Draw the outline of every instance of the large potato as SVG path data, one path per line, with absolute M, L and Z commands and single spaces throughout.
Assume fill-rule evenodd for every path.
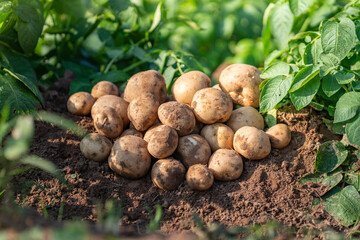
M 124 99 L 128 102 L 130 102 L 136 98 L 143 95 L 147 93 L 153 94 L 157 100 L 160 104 L 165 102 L 167 98 L 167 93 L 165 81 L 164 77 L 158 72 L 154 70 L 149 70 L 147 71 L 140 72 L 134 75 L 129 79 L 124 91 Z
M 272 147 L 280 149 L 285 147 L 290 143 L 291 137 L 291 132 L 287 125 L 283 124 L 277 124 L 267 130 L 266 133 L 270 140 Z
M 201 136 L 202 136 L 206 139 L 210 146 L 212 151 L 214 152 L 218 149 L 223 148 L 228 149 L 232 149 L 234 133 L 232 129 L 224 124 L 220 123 L 216 123 L 211 125 L 207 125 L 201 129 Z
M 214 177 L 211 171 L 204 165 L 199 164 L 195 164 L 195 165 L 190 166 L 186 174 L 186 180 L 191 189 L 202 191 L 209 189 L 213 184 L 214 181 Z
M 128 108 L 128 116 L 130 120 L 138 131 L 144 131 L 154 124 L 157 119 L 157 115 L 159 104 L 157 100 L 154 95 L 147 93 L 131 101 Z
M 95 111 L 92 115 L 95 129 L 101 134 L 106 136 L 110 138 L 114 138 L 118 136 L 122 133 L 123 127 L 123 123 L 121 115 L 113 108 L 111 107 L 105 107 L 100 111 Z
M 95 102 L 95 100 L 89 93 L 85 92 L 78 92 L 72 95 L 71 95 L 67 102 L 67 108 L 70 113 L 78 115 L 88 115 L 90 112 L 92 107 Z
M 114 95 L 119 96 L 119 92 L 118 88 L 114 83 L 107 81 L 100 81 L 93 87 L 91 91 L 91 95 L 96 99 L 100 98 L 101 96 L 108 95 Z
M 156 122 L 149 128 L 148 128 L 144 135 L 143 139 L 147 142 L 149 142 L 153 133 L 155 132 L 157 127 L 160 126 L 164 125 L 160 123 L 162 122 Z
M 196 92 L 194 96 L 192 101 L 191 106 L 197 119 L 202 122 L 206 124 L 212 124 L 216 122 L 224 122 L 228 120 L 232 112 L 233 108 L 233 104 L 230 97 L 225 93 L 215 88 L 205 88 Z
M 230 95 L 234 103 L 239 104 L 243 106 L 251 106 L 255 108 L 259 107 L 259 103 L 260 93 L 259 86 L 262 81 L 260 77 L 261 71 L 255 67 L 250 65 L 244 64 L 232 64 L 224 69 L 221 73 L 219 79 L 219 83 L 221 88 Z
M 180 161 L 173 159 L 163 159 L 156 161 L 152 168 L 151 173 L 151 177 L 154 184 L 161 189 L 166 190 L 176 190 L 180 184 L 184 181 L 186 169 Z
M 215 152 L 214 152 L 209 161 L 209 168 L 210 170 L 213 174 L 216 180 L 227 181 L 231 181 L 236 179 L 240 177 L 243 171 L 243 161 L 240 155 L 235 151 L 231 149 L 219 149 Z
M 241 107 L 233 111 L 229 119 L 226 123 L 235 132 L 240 128 L 244 126 L 252 126 L 262 130 L 264 129 L 264 120 L 262 116 L 255 108 L 247 106 L 248 107 Z
M 142 139 L 135 136 L 129 135 L 120 138 L 116 140 L 114 144 L 108 160 L 109 165 L 112 170 L 118 174 L 124 177 L 131 179 L 137 179 L 143 177 L 147 173 L 150 168 L 151 162 L 151 157 L 147 149 L 147 143 Z
M 99 161 L 97 162 L 103 161 L 109 156 L 112 146 L 112 144 L 110 140 L 104 136 L 97 133 L 89 133 L 81 140 L 80 145 L 80 149 L 82 153 L 86 158 L 95 161 Z
M 157 127 L 156 127 L 150 138 L 148 142 L 148 146 L 147 147 L 150 154 L 154 157 L 159 159 L 168 157 L 169 156 L 174 153 L 177 147 L 178 143 L 178 135 L 175 129 L 165 125 L 161 125 Z
M 257 160 L 262 159 L 269 155 L 271 151 L 271 146 L 270 141 L 268 137 L 265 132 L 255 127 L 246 126 L 239 129 L 235 132 L 233 145 L 235 150 L 239 153 L 246 158 L 250 160 Z
M 103 107 L 111 107 L 113 108 L 121 115 L 123 122 L 124 127 L 128 125 L 129 123 L 129 119 L 127 115 L 128 103 L 122 98 L 118 96 L 112 95 L 105 95 L 98 98 L 95 103 L 92 107 L 91 112 L 92 118 L 95 113 L 102 111 Z
M 184 104 L 174 101 L 161 104 L 158 110 L 158 116 L 160 121 L 165 125 L 167 125 L 175 129 L 180 136 L 188 135 L 193 131 L 195 127 L 196 121 L 194 114 L 190 107 Z
M 202 72 L 198 71 L 190 71 L 180 76 L 175 82 L 172 87 L 172 92 L 176 101 L 186 104 L 190 105 L 193 97 L 196 92 L 201 89 L 210 87 L 211 85 L 211 81 L 207 75 Z

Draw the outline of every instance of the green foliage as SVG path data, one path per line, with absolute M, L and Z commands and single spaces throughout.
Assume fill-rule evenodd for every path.
M 162 214 L 162 207 L 159 205 L 156 206 L 155 214 L 153 214 L 152 210 L 148 207 L 146 207 L 146 209 L 148 212 L 150 216 L 150 221 L 148 225 L 147 226 L 147 231 L 148 233 L 156 231 L 160 229 L 160 226 Z

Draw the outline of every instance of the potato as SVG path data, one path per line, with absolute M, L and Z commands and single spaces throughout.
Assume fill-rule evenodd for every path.
M 175 129 L 165 125 L 161 125 L 157 127 L 156 127 L 150 138 L 148 142 L 148 146 L 147 147 L 150 154 L 154 157 L 159 159 L 168 157 L 169 156 L 173 154 L 177 147 L 178 143 L 178 135 Z
M 240 128 L 244 126 L 252 126 L 262 130 L 264 129 L 264 120 L 262 116 L 255 108 L 247 106 L 248 107 L 241 107 L 233 111 L 229 119 L 226 123 L 235 132 Z
M 119 92 L 118 88 L 114 83 L 107 81 L 100 81 L 93 87 L 91 91 L 91 95 L 96 99 L 100 98 L 101 96 L 108 95 L 112 95 L 119 96 Z
M 118 174 L 124 177 L 131 179 L 137 179 L 143 177 L 147 173 L 150 168 L 151 162 L 151 157 L 147 149 L 147 143 L 142 139 L 136 136 L 129 135 L 120 138 L 116 140 L 114 144 L 108 160 L 109 165 L 112 170 Z
M 130 135 L 136 136 L 142 138 L 143 138 L 143 134 L 135 129 L 128 129 L 123 132 L 121 132 L 123 133 L 119 136 L 122 137 Z
M 163 159 L 156 161 L 152 168 L 151 173 L 151 177 L 152 181 L 155 185 L 161 189 L 166 190 L 176 190 L 180 184 L 184 181 L 186 169 L 185 168 L 181 162 L 177 160 L 169 158 L 170 159 Z
M 104 136 L 97 133 L 89 133 L 81 140 L 80 145 L 80 149 L 83 155 L 88 159 L 99 162 L 104 160 L 109 156 L 112 146 L 112 144 L 110 140 Z
M 233 104 L 230 97 L 225 93 L 215 88 L 205 88 L 196 92 L 194 96 L 192 101 L 191 106 L 197 119 L 198 120 L 206 124 L 212 124 L 216 122 L 224 122 L 228 120 L 232 112 L 233 108 Z
M 121 115 L 123 122 L 124 127 L 128 125 L 129 123 L 129 119 L 127 115 L 128 104 L 125 100 L 120 97 L 112 95 L 105 95 L 100 97 L 96 100 L 96 101 L 91 110 L 92 117 L 97 112 L 102 111 L 103 108 L 107 106 L 107 107 L 111 107 L 113 108 Z
M 212 88 L 215 88 L 222 91 L 222 90 L 219 84 L 215 84 L 217 85 L 212 86 Z
M 270 140 L 271 144 L 272 147 L 280 149 L 285 147 L 290 143 L 291 137 L 291 132 L 287 125 L 283 124 L 277 124 L 267 130 L 266 133 Z
M 67 102 L 67 108 L 70 113 L 78 115 L 88 115 L 90 112 L 92 107 L 95 102 L 95 100 L 89 93 L 85 92 L 77 92 L 70 96 L 70 97 Z
M 251 106 L 255 108 L 259 107 L 259 103 L 260 93 L 259 86 L 262 81 L 260 77 L 261 71 L 255 67 L 250 65 L 244 64 L 232 64 L 224 69 L 221 73 L 219 78 L 219 82 L 221 89 L 229 94 L 232 99 L 234 103 L 239 104 L 243 106 Z
M 182 103 L 172 101 L 161 104 L 158 110 L 158 115 L 159 119 L 164 125 L 168 125 L 176 130 L 179 136 L 184 136 L 189 134 L 193 131 L 195 127 L 196 121 L 194 114 L 190 107 Z
M 200 134 L 201 131 L 204 126 L 205 125 L 201 122 L 196 120 L 196 123 L 194 129 L 190 134 Z
M 144 135 L 143 139 L 147 142 L 149 142 L 153 133 L 156 131 L 156 127 L 164 125 L 160 123 L 162 122 L 158 122 L 154 123 L 149 129 L 148 128 Z
M 124 99 L 128 102 L 130 102 L 136 98 L 143 95 L 147 93 L 153 94 L 157 100 L 160 104 L 165 102 L 167 98 L 167 93 L 165 81 L 164 77 L 158 72 L 154 70 L 149 70 L 147 71 L 140 72 L 134 75 L 129 79 L 124 91 Z
M 113 108 L 111 107 L 105 107 L 100 111 L 95 111 L 92 115 L 95 129 L 101 134 L 107 136 L 105 137 L 114 138 L 118 136 L 122 133 L 123 127 L 123 123 L 121 115 Z
M 136 130 L 140 131 L 144 131 L 154 124 L 157 119 L 157 114 L 159 106 L 159 102 L 157 100 L 154 95 L 147 93 L 131 101 L 128 108 L 128 116 L 130 120 L 133 124 Z
M 211 148 L 211 149 L 214 153 L 217 149 L 223 148 L 228 149 L 232 149 L 234 133 L 232 129 L 224 124 L 220 123 L 216 123 L 211 125 L 207 125 L 201 129 L 201 136 L 205 138 L 209 144 Z
M 235 132 L 233 145 L 235 150 L 239 153 L 246 158 L 250 160 L 257 160 L 262 159 L 269 155 L 271 150 L 271 146 L 270 141 L 268 137 L 265 132 L 255 127 L 246 126 L 239 129 Z
M 215 152 L 214 152 L 209 161 L 209 170 L 213 173 L 214 177 L 216 180 L 225 181 L 231 181 L 236 179 L 240 177 L 243 171 L 243 161 L 240 155 L 235 151 L 231 149 L 219 149 Z
M 210 87 L 211 85 L 211 81 L 207 75 L 202 72 L 198 71 L 190 71 L 180 76 L 175 82 L 172 87 L 172 92 L 176 101 L 186 104 L 190 105 L 193 97 L 196 92 L 201 89 Z
M 187 168 L 191 166 L 191 165 L 200 164 L 206 165 L 208 163 L 211 153 L 211 149 L 208 143 L 204 138 L 199 135 L 195 134 L 190 134 L 192 135 L 184 136 L 179 138 L 178 146 L 176 150 L 175 155 Z
M 202 191 L 207 190 L 212 186 L 214 181 L 214 177 L 212 173 L 206 166 L 200 164 L 196 164 L 191 166 L 190 166 L 186 174 L 186 180 L 191 189 Z

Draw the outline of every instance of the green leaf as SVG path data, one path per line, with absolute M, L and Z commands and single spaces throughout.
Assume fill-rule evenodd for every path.
M 277 124 L 277 109 L 273 109 L 269 111 L 268 111 L 265 116 L 264 119 L 266 123 L 269 128 Z
M 299 110 L 310 104 L 312 100 L 317 92 L 320 86 L 320 79 L 318 75 L 316 75 L 316 76 L 299 89 L 293 92 L 290 92 L 290 98 L 296 109 Z
M 318 148 L 315 164 L 315 170 L 321 173 L 327 173 L 332 171 L 342 164 L 346 159 L 348 155 L 348 152 L 345 147 L 341 142 L 337 141 L 329 141 L 324 143 Z
M 82 18 L 84 17 L 86 10 L 85 1 L 81 0 L 70 0 L 72 1 L 66 0 L 57 0 L 52 2 L 52 9 L 54 9 L 59 15 L 61 14 L 65 14 L 71 17 L 71 21 L 72 20 L 76 22 Z
M 308 44 L 305 50 L 303 59 L 305 64 L 307 65 L 311 64 L 318 65 L 320 62 L 320 56 L 323 51 L 321 43 L 321 38 L 317 39 L 312 43 Z
M 335 113 L 334 118 L 334 123 L 343 122 L 353 118 L 358 112 L 360 107 L 360 93 L 358 92 L 348 92 L 341 96 L 336 105 Z
M 293 83 L 289 91 L 289 92 L 293 92 L 298 90 L 301 88 L 313 79 L 319 72 L 319 68 L 315 66 L 312 65 L 310 66 L 305 67 L 302 69 L 295 75 Z
M 0 28 L 1 30 L 2 23 L 5 22 L 5 21 L 11 13 L 12 1 L 1 1 L 0 4 Z
M 193 56 L 184 54 L 181 54 L 181 59 L 186 67 L 186 73 L 187 71 L 198 70 L 204 72 L 204 71 L 201 65 Z
M 289 5 L 291 10 L 295 16 L 298 16 L 307 11 L 310 6 L 311 6 L 312 2 L 312 0 L 289 0 Z
M 329 97 L 330 97 L 340 90 L 341 89 L 341 85 L 338 82 L 334 75 L 330 74 L 327 74 L 326 76 L 322 78 L 322 88 L 325 94 Z
M 274 50 L 274 52 L 273 50 L 265 60 L 264 66 L 266 67 L 270 65 L 279 57 L 284 53 L 284 51 Z
M 353 185 L 359 192 L 360 190 L 360 171 L 356 171 L 358 172 L 350 172 L 346 174 L 345 179 L 346 183 L 349 184 Z
M 101 81 L 108 81 L 114 83 L 119 83 L 124 82 L 128 80 L 130 76 L 125 72 L 120 70 L 114 70 L 106 73 L 101 73 L 94 78 L 93 83 L 94 84 L 95 84 Z M 87 81 L 83 80 L 87 83 L 85 84 L 88 84 L 88 81 L 86 80 Z M 90 87 L 90 84 L 89 85 Z
M 280 4 L 276 4 L 276 5 L 272 11 L 270 21 L 272 33 L 278 44 L 281 48 L 284 48 L 287 44 L 288 39 L 293 25 L 294 17 L 289 7 L 288 1 L 284 3 Z
M 309 182 L 316 182 L 321 184 L 325 186 L 330 186 L 334 187 L 340 183 L 343 178 L 343 176 L 341 168 L 338 168 L 333 171 L 329 173 L 323 173 L 325 174 L 317 173 L 310 173 L 306 175 L 299 180 L 299 182 L 303 184 Z M 329 188 L 328 191 L 330 190 Z
M 335 76 L 336 79 L 339 84 L 347 84 L 355 80 L 355 75 L 352 73 L 345 73 L 344 71 L 340 71 L 336 73 Z
M 166 68 L 163 75 L 164 76 L 166 85 L 168 92 L 171 92 L 171 88 L 173 83 L 173 79 L 176 71 L 177 70 L 170 66 Z
M 260 98 L 260 112 L 262 113 L 267 112 L 274 108 L 276 104 L 277 104 L 286 96 L 289 89 L 292 83 L 293 77 L 291 76 L 285 77 L 287 76 L 277 76 L 269 81 L 264 87 L 262 90 Z
M 131 4 L 130 0 L 109 0 L 109 5 L 111 9 L 114 13 L 116 15 L 120 12 L 121 12 L 127 9 L 131 6 Z
M 268 79 L 273 78 L 279 75 L 288 75 L 290 71 L 290 67 L 287 63 L 279 61 L 279 62 L 274 63 L 272 64 L 264 70 L 260 76 L 263 79 Z
M 90 93 L 92 88 L 94 85 L 95 84 L 91 83 L 89 79 L 85 78 L 78 78 L 70 83 L 69 91 L 69 95 L 71 95 L 77 92 L 84 91 L 84 92 L 88 92 Z
M 358 149 L 360 145 L 360 112 L 352 121 L 346 124 L 345 130 L 348 140 L 350 143 L 351 144 L 356 145 Z
M 135 28 L 137 21 L 138 17 L 138 13 L 135 7 L 130 6 L 125 10 L 120 12 L 118 15 L 122 23 L 122 26 L 125 31 L 130 31 L 130 32 Z
M 271 26 L 270 22 L 272 11 L 276 4 L 270 3 L 264 12 L 263 21 L 262 40 L 264 48 L 264 52 L 266 56 L 269 54 L 271 47 Z
M 157 6 L 156 10 L 155 11 L 153 21 L 151 26 L 149 30 L 149 32 L 152 32 L 159 24 L 161 20 L 161 16 L 162 2 L 160 2 Z
M 326 125 L 328 129 L 332 132 L 336 134 L 342 135 L 345 134 L 345 125 L 342 123 L 333 123 L 333 121 L 325 118 L 322 118 L 323 121 Z

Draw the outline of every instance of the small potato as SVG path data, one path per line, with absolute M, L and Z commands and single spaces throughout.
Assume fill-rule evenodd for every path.
M 291 137 L 291 132 L 287 125 L 283 124 L 277 124 L 267 130 L 266 133 L 270 140 L 271 144 L 272 147 L 275 148 L 280 149 L 285 147 L 290 143 Z
M 116 140 L 113 146 L 112 150 L 108 159 L 109 166 L 113 171 L 122 176 L 131 179 L 137 179 L 143 177 L 147 173 L 150 168 L 151 162 L 151 157 L 147 149 L 147 143 L 142 139 L 135 136 L 129 135 L 120 138 Z
M 178 135 L 175 129 L 165 125 L 160 125 L 154 129 L 154 131 L 151 136 L 147 147 L 149 152 L 153 157 L 158 158 L 158 159 L 165 158 L 173 154 L 177 147 L 178 143 Z
M 91 91 L 91 95 L 96 99 L 100 98 L 101 96 L 108 95 L 112 95 L 119 96 L 119 92 L 118 88 L 114 83 L 107 81 L 100 81 L 93 87 Z
M 211 125 L 207 125 L 201 129 L 201 136 L 205 138 L 209 144 L 213 152 L 221 148 L 230 149 L 232 149 L 233 145 L 233 141 L 234 133 L 232 129 L 224 124 L 220 123 L 216 123 Z
M 193 108 L 196 119 L 206 124 L 212 124 L 218 122 L 224 122 L 228 120 L 232 112 L 233 108 L 233 104 L 231 98 L 225 93 L 215 88 L 205 88 L 196 92 L 194 96 L 191 105 L 192 109 Z
M 240 155 L 235 151 L 231 149 L 219 149 L 215 152 L 214 152 L 209 161 L 209 168 L 212 173 L 213 173 L 214 177 L 216 180 L 225 181 L 231 181 L 239 178 L 241 175 L 243 171 L 243 161 Z
M 150 70 L 146 71 L 140 72 L 131 77 L 128 81 L 124 91 L 124 99 L 129 103 L 136 98 L 143 95 L 147 93 L 153 94 L 157 100 L 160 104 L 165 102 L 167 98 L 167 93 L 165 81 L 164 77 L 158 72 L 154 70 Z
M 95 100 L 89 93 L 85 92 L 77 92 L 70 96 L 70 97 L 67 102 L 67 108 L 70 113 L 78 115 L 88 115 L 90 112 L 92 107 L 95 102 Z
M 172 92 L 176 101 L 182 103 L 190 105 L 193 97 L 196 92 L 201 89 L 210 87 L 211 85 L 211 81 L 207 75 L 202 72 L 198 71 L 190 71 L 180 76 L 175 82 L 172 87 Z
M 190 107 L 182 103 L 171 101 L 172 102 L 167 102 L 160 105 L 158 112 L 159 119 L 164 125 L 168 125 L 176 130 L 179 136 L 184 136 L 189 134 L 193 131 L 195 127 L 196 121 L 194 114 Z
M 143 138 L 143 134 L 135 129 L 128 129 L 126 130 L 119 136 L 122 137 L 130 135 L 136 136 L 142 138 Z
M 270 141 L 268 137 L 265 132 L 255 127 L 246 126 L 239 129 L 235 132 L 233 145 L 235 150 L 239 153 L 246 158 L 250 160 L 257 160 L 262 159 L 269 155 L 271 151 L 271 146 Z
M 152 168 L 151 173 L 151 177 L 152 181 L 155 185 L 161 189 L 166 190 L 176 190 L 180 184 L 184 181 L 186 169 L 185 168 L 181 162 L 177 160 L 169 158 L 170 159 L 163 159 L 156 161 Z
M 175 154 L 180 161 L 188 168 L 192 165 L 199 164 L 207 165 L 208 162 L 211 154 L 211 149 L 208 143 L 204 138 L 199 135 L 195 134 L 190 134 L 192 135 L 184 136 L 179 138 L 178 146 L 176 150 Z
M 114 108 L 121 116 L 123 121 L 124 128 L 125 127 L 129 124 L 129 120 L 127 114 L 128 105 L 129 105 L 125 100 L 120 97 L 112 95 L 106 95 L 98 98 L 93 106 L 91 110 L 91 114 L 92 116 L 103 109 L 105 107 L 110 107 Z
M 255 108 L 251 107 L 241 107 L 239 108 L 234 110 L 231 115 L 229 119 L 226 123 L 235 132 L 240 128 L 244 126 L 252 126 L 262 130 L 264 129 L 264 120 L 262 116 Z
M 89 133 L 84 137 L 80 143 L 80 149 L 83 155 L 88 159 L 99 162 L 104 160 L 109 156 L 112 146 L 112 144 L 110 140 L 104 136 L 97 133 Z
M 150 94 L 147 93 L 131 101 L 128 108 L 128 116 L 130 120 L 133 124 L 136 130 L 140 131 L 144 131 L 154 124 L 157 119 L 157 114 L 159 106 L 159 102 L 156 99 L 154 95 Z
M 121 116 L 114 108 L 108 107 L 104 107 L 102 110 L 95 113 L 93 115 L 94 126 L 97 131 L 101 134 L 107 136 L 105 137 L 114 138 L 118 136 L 122 133 L 123 127 L 123 122 Z
M 186 174 L 186 180 L 191 189 L 202 191 L 207 190 L 212 186 L 214 181 L 214 177 L 211 171 L 205 166 L 200 164 L 198 164 L 190 166 Z
M 143 139 L 147 142 L 149 142 L 153 133 L 156 131 L 156 127 L 164 125 L 160 123 L 162 122 L 158 122 L 154 123 L 149 129 L 148 128 L 144 135 Z

